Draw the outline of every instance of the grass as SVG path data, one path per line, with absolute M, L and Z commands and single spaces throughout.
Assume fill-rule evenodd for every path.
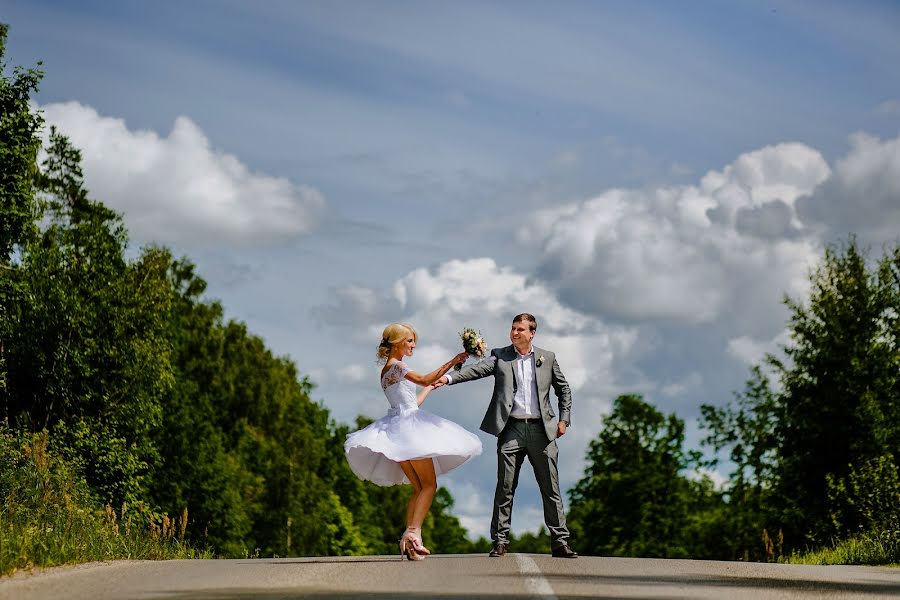
M 833 547 L 795 555 L 786 558 L 785 562 L 796 564 L 825 565 L 895 565 L 900 564 L 900 530 L 888 529 L 877 532 L 862 534 L 837 542 Z
M 75 563 L 121 559 L 211 558 L 211 552 L 195 549 L 183 541 L 188 519 L 187 509 L 178 517 L 171 519 L 167 515 L 157 516 L 140 506 L 133 508 L 123 505 L 118 511 L 109 506 L 99 509 L 92 499 L 89 488 L 72 468 L 48 449 L 47 433 L 27 434 L 12 431 L 5 427 L 0 430 L 0 495 L 3 503 L 0 507 L 0 575 L 7 575 L 19 570 Z

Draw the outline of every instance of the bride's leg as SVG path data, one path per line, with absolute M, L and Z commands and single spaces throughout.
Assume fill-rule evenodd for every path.
M 425 557 L 416 551 L 415 536 L 411 529 L 411 525 L 422 487 L 418 475 L 412 466 L 410 461 L 403 461 L 398 463 L 412 486 L 413 490 L 408 503 L 406 513 L 406 529 L 400 539 L 400 552 L 410 560 L 421 560 Z
M 421 527 L 432 503 L 437 488 L 433 462 L 431 458 L 409 461 L 415 471 L 420 483 L 420 488 L 414 513 L 411 526 L 416 527 Z
M 413 531 L 416 551 L 422 554 L 431 554 L 422 544 L 421 533 L 421 527 L 432 503 L 437 488 L 433 460 L 429 459 L 410 461 L 420 483 L 420 490 L 417 496 L 416 503 L 410 529 Z
M 422 487 L 421 483 L 417 474 L 410 461 L 404 461 L 399 463 L 404 473 L 407 477 L 412 485 L 413 491 L 409 500 L 406 513 L 406 527 L 412 526 L 417 499 Z

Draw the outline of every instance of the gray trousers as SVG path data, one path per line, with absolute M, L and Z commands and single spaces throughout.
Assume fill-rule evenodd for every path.
M 531 464 L 542 496 L 544 519 L 551 537 L 551 546 L 555 548 L 568 543 L 569 535 L 560 493 L 557 463 L 558 449 L 556 441 L 548 439 L 543 423 L 539 420 L 524 422 L 510 418 L 498 438 L 497 453 L 498 463 L 497 478 L 491 526 L 491 537 L 495 544 L 508 544 L 514 495 L 518 482 L 520 470 L 526 456 Z

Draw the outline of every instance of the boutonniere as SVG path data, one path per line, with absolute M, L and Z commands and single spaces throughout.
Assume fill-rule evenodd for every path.
M 542 365 L 544 361 L 544 357 L 543 355 L 539 355 L 535 363 L 538 368 Z

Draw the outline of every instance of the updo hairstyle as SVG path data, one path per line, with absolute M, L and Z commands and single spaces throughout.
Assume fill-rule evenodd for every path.
M 385 363 L 388 359 L 393 345 L 402 341 L 411 333 L 415 341 L 417 341 L 417 333 L 411 325 L 407 324 L 394 323 L 387 326 L 383 331 L 382 338 L 376 352 L 377 358 L 379 363 Z

